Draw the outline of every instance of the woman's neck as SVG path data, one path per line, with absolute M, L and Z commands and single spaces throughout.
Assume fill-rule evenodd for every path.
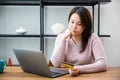
M 78 36 L 72 36 L 72 38 L 75 43 L 76 44 L 80 42 L 81 40 L 81 36 L 80 35 Z

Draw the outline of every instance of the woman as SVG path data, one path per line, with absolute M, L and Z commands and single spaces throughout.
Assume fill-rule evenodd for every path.
M 51 59 L 51 61 L 55 68 L 56 67 L 60 67 L 62 62 L 68 62 L 74 64 L 74 67 L 69 69 L 69 72 L 72 76 L 77 75 L 80 73 L 87 73 L 98 72 L 107 70 L 107 63 L 104 49 L 100 40 L 98 36 L 94 33 L 92 33 L 91 29 L 92 25 L 91 16 L 89 12 L 86 8 L 82 7 L 74 7 L 71 11 L 68 18 L 69 25 L 68 30 L 64 33 L 63 34 L 59 34 L 56 39 L 54 48 L 53 53 Z

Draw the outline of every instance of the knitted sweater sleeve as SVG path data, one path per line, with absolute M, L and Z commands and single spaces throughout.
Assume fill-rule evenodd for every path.
M 90 64 L 83 65 L 79 65 L 80 69 L 80 73 L 85 73 L 98 72 L 107 70 L 107 61 L 104 49 L 101 42 L 99 38 L 95 33 L 92 38 L 91 47 L 92 45 L 92 50 L 95 61 L 94 63 Z
M 62 34 L 59 34 L 56 39 L 55 42 L 55 43 L 52 55 L 51 60 L 51 61 L 55 68 L 56 67 L 60 67 L 60 64 L 63 60 L 64 62 L 65 54 L 65 40 L 64 40 L 60 37 L 62 37 Z

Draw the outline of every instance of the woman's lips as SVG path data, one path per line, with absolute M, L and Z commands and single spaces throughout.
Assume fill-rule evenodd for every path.
M 76 30 L 72 30 L 72 32 L 78 32 Z

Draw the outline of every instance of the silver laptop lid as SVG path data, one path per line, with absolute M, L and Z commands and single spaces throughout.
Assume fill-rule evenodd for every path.
M 29 50 L 17 49 L 13 49 L 19 63 L 23 71 L 32 73 L 39 74 L 44 76 L 51 77 L 52 76 L 48 66 L 45 58 L 43 53 L 41 52 L 43 51 L 35 51 Z

